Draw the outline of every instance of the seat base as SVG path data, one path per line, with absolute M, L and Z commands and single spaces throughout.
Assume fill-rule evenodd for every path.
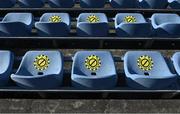
M 117 83 L 117 76 L 115 75 L 110 76 L 105 78 L 101 77 L 103 78 L 88 78 L 84 76 L 81 76 L 74 74 L 72 76 L 72 83 L 73 87 L 77 88 L 78 89 L 111 89 L 115 87 Z

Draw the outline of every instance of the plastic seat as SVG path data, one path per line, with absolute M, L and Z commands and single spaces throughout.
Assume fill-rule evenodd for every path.
M 16 73 L 11 75 L 11 78 L 15 83 L 21 87 L 29 89 L 44 89 L 55 88 L 59 87 L 62 83 L 63 79 L 63 59 L 62 54 L 58 51 L 28 51 L 23 58 L 21 63 Z
M 91 90 L 98 89 L 110 89 L 116 86 L 117 82 L 117 78 L 116 71 L 114 63 L 112 56 L 110 52 L 102 51 L 81 51 L 76 53 L 73 59 L 72 72 L 71 76 L 73 88 L 74 87 L 78 89 L 93 89 Z
M 106 15 L 103 13 L 82 13 L 82 15 L 81 13 L 77 19 L 77 34 L 80 36 L 107 36 L 108 34 L 109 27 L 108 26 L 108 21 Z
M 80 0 L 80 7 L 85 8 L 103 8 L 105 6 L 106 0 L 97 0 L 99 1 L 95 0 Z
M 136 0 L 109 0 L 110 3 L 112 7 L 117 8 L 136 8 L 138 4 L 138 1 Z
M 169 86 L 176 81 L 176 74 L 172 71 L 171 70 L 164 58 L 159 52 L 153 51 L 130 51 L 126 53 L 124 57 L 124 68 L 126 76 L 126 81 L 128 86 L 135 89 L 165 89 Z
M 158 35 L 156 36 L 169 37 L 176 37 L 180 36 L 180 31 L 179 33 L 180 25 L 180 19 L 179 15 L 175 14 L 165 14 L 155 13 L 157 14 L 153 14 L 151 18 L 151 22 L 154 30 L 154 34 Z
M 167 8 L 168 4 L 168 0 L 139 0 L 139 5 L 141 8 L 145 8 L 158 9 L 163 9 Z
M 180 7 L 180 0 L 168 0 L 169 4 L 169 6 L 173 9 L 179 9 Z
M 18 5 L 19 3 L 20 7 L 27 8 L 39 8 L 44 6 L 45 4 L 45 0 L 18 0 Z
M 172 57 L 171 59 L 173 62 L 174 67 L 178 75 L 180 75 L 180 52 L 176 52 Z
M 144 15 L 142 15 L 138 13 L 120 13 L 115 16 L 115 26 L 116 32 L 118 36 L 129 37 L 146 37 L 151 35 L 151 31 L 152 29 L 151 24 L 147 22 L 143 16 Z
M 16 0 L 0 0 L 0 8 L 9 8 L 14 6 L 16 2 Z
M 52 7 L 56 7 L 57 9 L 57 7 L 64 8 L 72 8 L 74 6 L 75 2 L 75 0 L 48 0 L 49 5 Z
M 0 23 L 0 36 L 27 36 L 31 34 L 31 32 L 33 25 L 33 17 L 31 13 L 8 13 L 3 19 Z
M 12 71 L 13 64 L 14 58 L 13 54 L 9 51 L 6 51 L 0 50 L 0 64 L 1 62 L 0 67 L 0 86 L 4 86 L 7 85 L 10 79 L 10 75 Z
M 45 15 L 44 13 L 40 19 L 40 21 L 35 23 L 35 27 L 37 28 L 38 32 L 39 35 L 42 36 L 68 36 L 68 35 L 70 31 L 70 18 L 69 14 L 65 13 L 45 13 Z

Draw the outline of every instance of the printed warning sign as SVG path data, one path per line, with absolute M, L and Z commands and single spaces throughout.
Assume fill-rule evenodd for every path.
M 98 70 L 101 66 L 101 61 L 99 57 L 95 55 L 92 55 L 88 56 L 85 60 L 85 67 L 90 70 L 93 71 L 94 71 Z
M 136 18 L 133 16 L 128 16 L 124 17 L 124 22 L 128 23 L 132 23 L 136 22 Z
M 95 23 L 99 22 L 100 19 L 98 19 L 100 18 L 94 15 L 91 15 L 87 17 L 87 21 L 90 23 Z
M 154 62 L 153 64 L 153 60 L 150 56 L 144 55 L 142 56 L 140 56 L 137 61 L 138 67 L 143 70 L 146 71 L 152 70 L 153 66 Z
M 59 16 L 53 15 L 55 16 L 51 16 L 49 19 L 49 22 L 56 23 L 58 23 L 62 21 L 61 17 Z
M 48 57 L 49 56 L 43 55 L 38 55 L 35 59 L 34 63 L 34 67 L 38 70 L 43 71 L 41 70 L 45 70 L 49 67 L 50 61 Z

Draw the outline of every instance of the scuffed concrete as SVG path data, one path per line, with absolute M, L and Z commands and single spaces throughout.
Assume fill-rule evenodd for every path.
M 157 112 L 161 113 L 165 112 L 168 113 L 176 112 L 180 112 L 180 100 L 71 100 L 67 99 L 61 100 L 49 100 L 43 99 L 39 100 L 27 99 L 1 99 L 0 102 L 0 112 L 27 112 L 33 112 L 33 113 L 37 112 L 50 113 L 59 112 L 70 113 L 74 112 L 78 113 L 82 112 L 87 113 L 92 113 L 97 112 L 95 113 L 100 113 L 107 112 L 105 113 L 113 112 L 111 113 L 124 112 L 132 112 L 130 113 L 136 112 L 140 113 L 141 112 L 146 112 L 150 113 Z

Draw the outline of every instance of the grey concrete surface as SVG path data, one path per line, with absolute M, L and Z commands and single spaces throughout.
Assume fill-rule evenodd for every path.
M 65 113 L 74 113 L 72 112 L 81 113 L 110 113 L 108 112 L 115 113 L 121 113 L 119 112 L 126 113 L 132 113 L 136 112 L 141 113 L 139 112 L 148 113 L 162 113 L 164 112 L 169 113 L 176 112 L 180 112 L 180 100 L 71 100 L 67 99 L 63 100 L 62 99 L 54 100 L 47 99 L 47 100 L 24 99 L 1 99 L 0 102 L 0 112 L 11 112 L 11 113 L 15 112 L 20 113 L 20 112 L 24 113 L 29 112 L 35 113 L 39 112 L 44 113 L 56 113 L 60 112 Z

